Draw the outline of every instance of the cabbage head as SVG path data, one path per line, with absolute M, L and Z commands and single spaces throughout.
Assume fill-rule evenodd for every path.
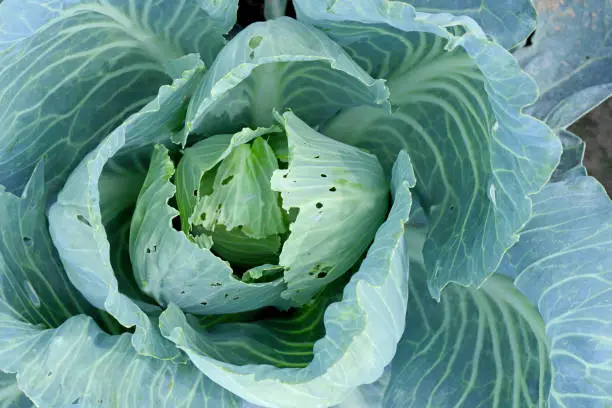
M 538 2 L 537 32 L 527 40 L 536 25 L 536 9 L 530 0 L 293 0 L 294 17 L 283 16 L 287 1 L 266 0 L 266 21 L 238 24 L 239 0 L 0 0 L 0 407 L 162 408 L 245 407 L 313 408 L 534 407 L 602 408 L 612 406 L 612 204 L 604 189 L 583 167 L 584 144 L 566 128 L 612 93 L 611 5 L 608 0 Z

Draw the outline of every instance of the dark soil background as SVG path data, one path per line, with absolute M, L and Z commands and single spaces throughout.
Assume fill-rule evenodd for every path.
M 606 187 L 608 194 L 612 196 L 612 97 L 574 124 L 568 129 L 582 138 L 586 143 L 586 150 L 584 163 L 590 175 L 595 177 Z

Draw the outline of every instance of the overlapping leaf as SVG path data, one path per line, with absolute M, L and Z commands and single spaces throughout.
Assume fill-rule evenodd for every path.
M 347 143 L 362 147 L 376 154 L 388 169 L 398 150 L 405 149 L 411 155 L 419 182 L 416 189 L 420 202 L 431 221 L 428 239 L 424 247 L 425 261 L 430 291 L 437 298 L 441 290 L 449 282 L 478 285 L 496 269 L 505 251 L 518 240 L 518 231 L 530 216 L 530 195 L 538 191 L 549 178 L 557 163 L 562 147 L 551 130 L 539 121 L 522 114 L 523 107 L 536 99 L 537 91 L 533 80 L 521 71 L 516 60 L 500 46 L 489 41 L 473 20 L 446 14 L 419 13 L 406 3 L 355 1 L 338 1 L 328 8 L 319 3 L 297 1 L 298 17 L 323 29 L 374 77 L 386 78 L 391 95 L 392 114 L 368 106 L 344 111 L 323 127 L 323 133 Z
M 327 307 L 324 317 L 325 336 L 315 343 L 313 360 L 305 368 L 281 368 L 255 361 L 248 365 L 250 349 L 257 350 L 257 338 L 242 337 L 240 329 L 235 331 L 247 350 L 229 349 L 226 356 L 218 356 L 210 352 L 206 334 L 196 331 L 178 308 L 168 308 L 161 317 L 160 322 L 163 334 L 185 352 L 198 368 L 214 381 L 250 402 L 268 407 L 324 407 L 340 403 L 352 393 L 357 386 L 374 382 L 383 374 L 384 367 L 391 361 L 395 352 L 396 343 L 403 333 L 408 291 L 408 270 L 404 224 L 408 219 L 411 203 L 410 188 L 415 182 L 408 154 L 401 152 L 395 165 L 391 185 L 394 201 L 388 218 L 378 231 L 365 259 L 344 289 L 342 300 Z M 238 359 L 237 364 L 231 364 Z
M 0 139 L 0 182 L 11 192 L 20 192 L 38 160 L 45 155 L 52 172 L 47 172 L 50 194 L 57 193 L 69 173 L 85 155 L 126 118 L 153 99 L 159 86 L 172 82 L 172 72 L 168 70 L 167 63 L 188 53 L 200 53 L 206 63 L 210 63 L 225 42 L 222 36 L 234 23 L 236 1 L 205 2 L 206 10 L 193 1 L 152 1 L 119 0 L 74 2 L 70 0 L 6 0 L 0 6 L 0 119 L 4 125 Z

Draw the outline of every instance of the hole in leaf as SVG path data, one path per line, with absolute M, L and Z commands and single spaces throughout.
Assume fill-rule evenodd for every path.
M 316 155 L 315 154 L 314 159 L 316 159 L 320 158 L 320 155 Z
M 181 231 L 181 221 L 179 216 L 178 215 L 172 218 L 172 225 L 175 230 L 180 231 Z
M 78 216 L 77 214 L 77 220 L 86 225 L 90 227 L 92 226 L 90 222 L 84 216 L 79 214 Z
M 196 196 L 197 196 L 198 192 L 198 190 L 196 189 L 193 190 L 193 195 Z
M 322 178 L 326 178 L 327 176 L 327 175 L 323 173 L 320 175 Z
M 316 208 L 319 209 L 323 207 L 323 204 L 321 202 L 317 202 L 316 204 Z
M 336 188 L 337 187 L 332 187 L 328 190 L 332 192 L 338 191 L 336 189 Z
M 207 304 L 207 302 L 203 301 L 204 302 L 200 302 L 200 303 L 202 306 L 206 306 Z
M 316 278 L 317 278 L 321 279 L 326 277 L 327 276 L 327 272 L 323 271 L 318 273 L 317 272 Z
M 231 175 L 222 180 L 221 184 L 223 185 L 227 185 L 233 178 L 235 176 Z
M 533 45 L 533 38 L 535 34 L 535 31 L 533 31 L 528 37 L 526 41 L 525 46 L 528 47 Z

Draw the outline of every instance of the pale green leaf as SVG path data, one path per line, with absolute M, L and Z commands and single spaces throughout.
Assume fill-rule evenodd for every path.
M 278 169 L 278 163 L 274 151 L 263 138 L 258 137 L 252 143 L 235 146 L 231 153 L 224 158 L 217 169 L 212 187 L 212 193 L 200 197 L 193 214 L 194 219 L 193 224 L 198 225 L 209 231 L 214 231 L 217 225 L 222 225 L 228 230 L 240 229 L 242 233 L 254 239 L 261 239 L 286 232 L 286 227 L 282 210 L 279 204 L 279 194 L 270 188 L 270 180 L 274 171 Z M 199 143 L 207 143 L 206 139 Z
M 142 354 L 170 358 L 179 356 L 176 349 L 159 335 L 150 318 L 143 310 L 150 312 L 160 311 L 156 305 L 137 303 L 122 291 L 113 267 L 110 245 L 107 233 L 103 224 L 99 185 L 104 167 L 122 148 L 135 147 L 170 138 L 172 125 L 183 109 L 184 99 L 188 98 L 201 77 L 201 62 L 187 71 L 170 86 L 160 87 L 158 97 L 116 129 L 95 149 L 84 159 L 71 175 L 60 194 L 57 202 L 50 207 L 49 214 L 50 232 L 70 281 L 94 306 L 107 311 L 126 327 L 137 326 L 133 339 L 135 349 Z
M 189 107 L 183 144 L 189 132 L 206 136 L 223 133 L 232 133 L 246 126 L 271 126 L 274 122 L 273 110 L 282 111 L 289 107 L 300 117 L 312 126 L 318 124 L 345 108 L 365 104 L 386 106 L 388 93 L 382 81 L 373 79 L 351 60 L 341 48 L 319 31 L 289 18 L 280 18 L 273 20 L 252 24 L 236 35 L 219 54 Z
M 180 213 L 168 204 L 168 200 L 174 196 L 176 188 L 170 181 L 174 171 L 174 166 L 165 147 L 156 145 L 147 177 L 140 193 L 132 221 L 130 235 L 130 256 L 137 282 L 141 289 L 163 306 L 174 303 L 187 312 L 201 314 L 213 314 L 236 313 L 273 305 L 281 307 L 286 303 L 280 298 L 280 294 L 286 287 L 281 279 L 259 284 L 250 284 L 241 281 L 239 277 L 235 276 L 229 263 L 218 257 L 207 248 L 201 246 L 191 240 L 184 232 L 175 230 L 172 225 L 172 219 Z
M 272 189 L 280 192 L 284 209 L 288 212 L 293 209 L 299 209 L 297 217 L 290 226 L 290 235 L 284 243 L 278 264 L 288 269 L 284 275 L 288 286 L 282 297 L 303 305 L 326 285 L 346 273 L 368 247 L 388 210 L 388 185 L 383 169 L 375 156 L 330 138 L 314 130 L 289 111 L 279 118 L 285 129 L 289 148 L 289 169 L 275 171 L 271 181 Z
M 162 332 L 187 354 L 197 367 L 209 378 L 251 403 L 269 407 L 325 407 L 340 403 L 352 394 L 356 387 L 376 381 L 383 373 L 384 368 L 392 360 L 397 342 L 403 333 L 408 291 L 408 270 L 404 224 L 408 220 L 411 203 L 410 187 L 414 186 L 415 181 L 408 155 L 403 152 L 398 157 L 391 185 L 394 201 L 388 218 L 378 231 L 365 259 L 344 289 L 342 300 L 328 306 L 323 317 L 325 336 L 315 343 L 312 360 L 303 368 L 280 368 L 269 363 L 260 364 L 268 358 L 265 354 L 256 359 L 252 356 L 257 348 L 248 349 L 248 341 L 255 343 L 258 339 L 241 336 L 242 342 L 246 342 L 247 350 L 231 348 L 224 349 L 211 346 L 205 333 L 197 332 L 177 307 L 166 309 L 160 320 Z M 222 358 L 215 356 L 220 351 L 224 351 Z M 300 350 L 297 344 L 294 351 Z
M 276 126 L 252 129 L 246 127 L 233 135 L 229 134 L 216 135 L 195 144 L 185 149 L 176 171 L 176 182 L 177 188 L 176 197 L 181 220 L 182 230 L 187 232 L 191 231 L 190 219 L 201 196 L 211 193 L 215 175 L 213 169 L 233 151 L 236 147 L 249 142 L 258 137 L 276 133 L 281 130 Z M 210 191 L 200 191 L 203 184 L 203 178 L 206 174 L 207 179 L 205 183 Z

